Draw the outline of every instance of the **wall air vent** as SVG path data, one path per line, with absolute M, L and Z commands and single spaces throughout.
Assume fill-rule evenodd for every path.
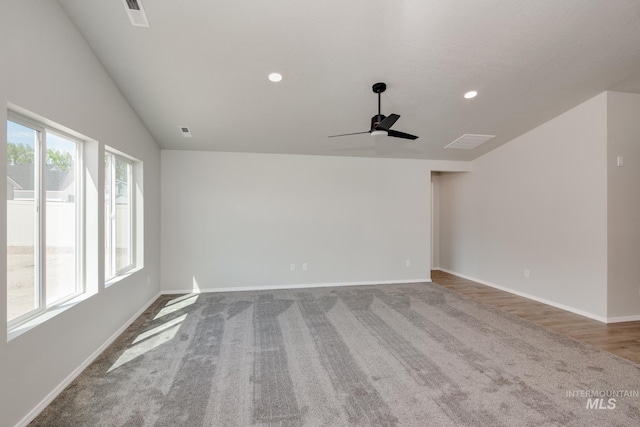
M 134 26 L 145 27 L 149 27 L 149 22 L 143 6 L 142 4 L 142 0 L 123 0 L 124 6 L 131 23 Z
M 179 128 L 181 132 L 183 137 L 192 137 L 192 135 L 189 128 L 186 126 L 180 126 Z
M 477 148 L 477 147 L 495 137 L 495 135 L 464 134 L 460 137 L 443 148 L 448 149 L 454 149 L 471 150 Z

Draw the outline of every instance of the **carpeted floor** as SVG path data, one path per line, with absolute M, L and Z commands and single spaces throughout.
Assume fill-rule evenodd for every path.
M 255 425 L 286 426 L 446 426 L 450 425 L 515 426 L 585 425 L 636 426 L 640 419 L 640 365 L 551 332 L 523 320 L 495 310 L 429 283 L 171 296 L 162 296 L 135 323 L 64 391 L 31 425 L 36 426 L 243 426 Z

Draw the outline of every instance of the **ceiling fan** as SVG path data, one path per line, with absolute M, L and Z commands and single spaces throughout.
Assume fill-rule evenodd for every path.
M 406 139 L 414 140 L 418 138 L 418 136 L 413 135 L 390 129 L 401 116 L 397 114 L 390 114 L 388 117 L 381 114 L 381 95 L 386 89 L 386 84 L 381 82 L 373 84 L 372 88 L 373 92 L 378 94 L 378 114 L 371 118 L 371 128 L 367 131 L 328 136 L 329 138 L 369 133 L 373 136 L 387 136 Z

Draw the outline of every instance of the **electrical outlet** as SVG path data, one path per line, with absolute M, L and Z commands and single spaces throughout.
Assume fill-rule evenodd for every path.
M 529 277 L 530 279 L 530 270 L 526 269 L 524 271 L 524 277 L 528 279 Z
M 410 267 L 411 265 L 411 261 L 412 260 L 409 259 L 405 260 L 405 265 L 406 267 Z
M 307 271 L 308 269 L 308 265 L 306 262 L 302 264 L 302 269 L 303 271 Z
M 290 265 L 290 269 L 291 271 L 295 271 L 296 269 L 296 265 L 295 263 L 291 263 Z

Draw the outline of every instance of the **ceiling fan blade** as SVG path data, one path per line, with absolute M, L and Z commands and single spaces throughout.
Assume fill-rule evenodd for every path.
M 364 132 L 360 132 L 344 134 L 334 135 L 328 136 L 328 138 L 339 137 L 343 136 L 356 135 L 361 134 L 370 133 L 370 131 L 362 131 Z
M 390 114 L 390 115 L 380 122 L 376 127 L 377 130 L 386 130 L 388 131 L 400 117 L 400 115 L 394 114 Z
M 394 137 L 406 139 L 414 140 L 418 138 L 418 136 L 413 135 L 397 131 L 392 130 L 388 130 L 388 136 L 390 137 Z

